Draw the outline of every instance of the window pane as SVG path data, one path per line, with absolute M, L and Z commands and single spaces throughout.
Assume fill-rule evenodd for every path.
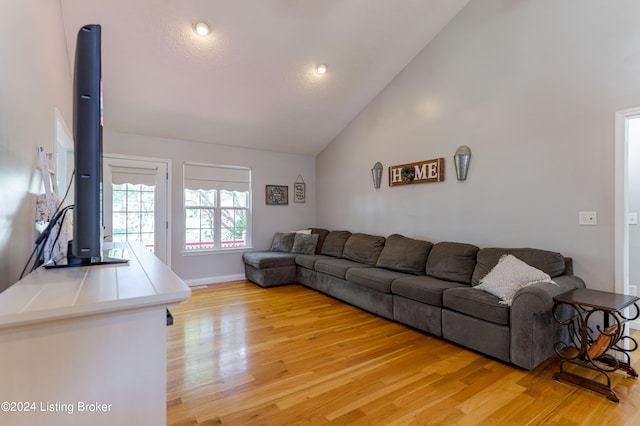
M 138 213 L 132 213 L 130 212 L 127 216 L 127 233 L 131 234 L 134 233 L 138 233 L 140 232 L 141 220 L 141 215 Z
M 232 207 L 233 205 L 233 192 L 228 191 L 224 190 L 220 190 L 220 205 L 223 207 Z
M 185 202 L 185 206 L 187 207 L 194 206 L 198 206 L 199 204 L 199 195 L 197 191 L 195 190 L 186 189 L 184 190 Z
M 216 190 L 199 190 L 200 194 L 200 205 L 203 206 L 209 206 L 213 207 L 216 206 Z
M 113 185 L 113 212 L 126 212 L 126 190 L 122 189 L 123 185 Z
M 144 192 L 141 192 L 141 199 L 140 210 L 144 212 L 153 212 L 155 204 L 155 191 L 148 191 Z
M 143 212 L 140 216 L 141 222 L 141 227 L 140 231 L 144 233 L 144 232 L 148 232 L 153 233 L 154 231 L 154 214 L 144 213 Z
M 248 207 L 248 192 L 228 191 L 220 190 L 221 200 L 221 207 Z
M 200 226 L 201 228 L 205 228 L 214 229 L 215 227 L 215 210 L 213 209 L 201 209 L 201 219 Z
M 139 211 L 140 209 L 139 197 L 139 192 L 130 190 L 128 191 L 127 192 L 127 209 L 129 212 L 134 211 Z
M 186 232 L 186 248 L 188 249 L 199 248 L 200 238 L 200 230 L 198 229 L 195 230 L 191 229 L 187 229 Z
M 246 245 L 246 210 L 228 209 L 222 209 L 221 214 L 222 223 L 221 226 L 221 245 L 224 247 L 240 247 Z
M 249 192 L 236 192 L 237 195 L 236 200 L 236 207 L 240 207 L 247 208 L 249 207 Z
M 200 222 L 201 224 L 200 215 L 200 209 L 186 209 L 186 228 L 189 229 L 195 229 L 200 228 Z
M 119 233 L 126 233 L 127 223 L 126 213 L 115 213 L 114 212 L 112 221 L 113 219 L 112 229 L 114 234 Z

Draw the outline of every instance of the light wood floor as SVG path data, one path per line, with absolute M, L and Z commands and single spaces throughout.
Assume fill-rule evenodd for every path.
M 207 289 L 195 290 L 189 300 L 171 309 L 176 323 L 168 329 L 168 425 L 317 425 L 331 424 L 394 425 L 429 425 L 434 424 L 483 425 L 640 425 L 640 386 L 639 381 L 614 372 L 611 382 L 622 401 L 617 405 L 601 395 L 551 379 L 559 364 L 554 358 L 532 371 L 525 371 L 493 360 L 393 322 L 385 320 L 301 286 L 290 286 L 267 289 L 243 281 L 212 285 Z M 638 351 L 632 358 L 633 366 L 639 370 Z

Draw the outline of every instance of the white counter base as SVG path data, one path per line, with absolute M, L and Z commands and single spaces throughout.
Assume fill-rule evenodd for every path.
M 129 265 L 111 265 L 52 270 L 40 269 L 0 294 L 0 420 L 0 424 L 23 425 L 166 425 L 166 307 L 189 298 L 190 289 L 153 255 L 141 247 L 132 247 L 133 256 Z M 25 294 L 31 294 L 29 301 L 19 306 Z M 2 312 L 3 306 L 14 306 L 13 312 Z M 99 279 L 119 275 L 115 280 Z

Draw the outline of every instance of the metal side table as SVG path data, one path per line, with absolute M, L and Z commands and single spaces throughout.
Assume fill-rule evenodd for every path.
M 569 333 L 569 343 L 560 341 L 555 343 L 555 351 L 561 358 L 560 370 L 552 376 L 555 380 L 568 382 L 605 395 L 610 401 L 619 402 L 619 398 L 611 386 L 610 373 L 620 370 L 626 372 L 627 376 L 637 378 L 639 373 L 631 366 L 629 353 L 636 350 L 638 345 L 635 339 L 625 334 L 627 322 L 637 319 L 640 315 L 640 310 L 638 306 L 639 297 L 587 289 L 577 289 L 554 297 L 553 315 L 557 323 L 567 326 Z M 596 372 L 589 374 L 592 378 L 577 373 L 581 367 L 586 374 L 590 370 Z M 580 368 L 572 368 L 568 371 L 569 365 L 576 365 Z M 626 317 L 624 311 L 628 308 L 630 314 Z

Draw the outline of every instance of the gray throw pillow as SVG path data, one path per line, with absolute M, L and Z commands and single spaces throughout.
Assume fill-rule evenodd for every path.
M 315 254 L 316 248 L 318 242 L 319 236 L 318 234 L 306 234 L 296 233 L 295 236 L 293 246 L 291 250 L 292 253 L 307 254 Z
M 296 233 L 283 233 L 278 232 L 274 236 L 271 247 L 271 251 L 278 252 L 285 252 L 290 253 L 293 247 L 295 237 Z

